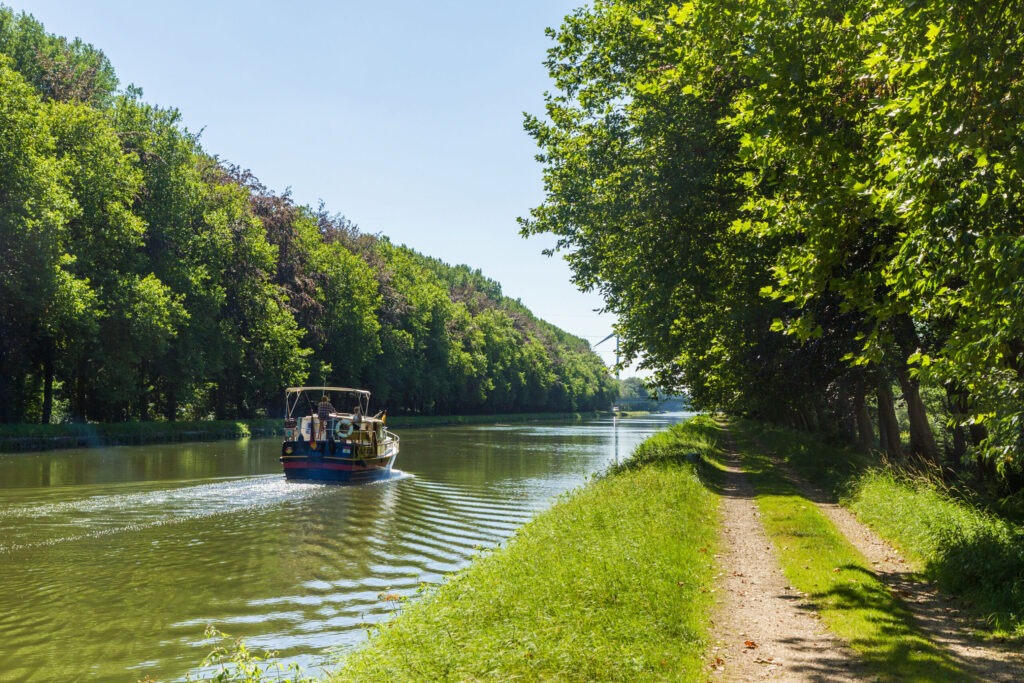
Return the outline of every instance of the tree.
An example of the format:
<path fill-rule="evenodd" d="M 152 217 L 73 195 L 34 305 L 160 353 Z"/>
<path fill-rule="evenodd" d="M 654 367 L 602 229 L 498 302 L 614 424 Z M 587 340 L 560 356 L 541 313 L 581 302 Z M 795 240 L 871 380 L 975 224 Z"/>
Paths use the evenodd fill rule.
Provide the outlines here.
<path fill-rule="evenodd" d="M 70 268 L 75 259 L 65 252 L 67 224 L 77 207 L 63 182 L 62 169 L 55 153 L 55 143 L 44 107 L 33 89 L 10 67 L 7 58 L 0 57 L 0 225 L 0 421 L 21 421 L 36 410 L 30 383 L 41 362 L 52 368 L 53 349 L 47 344 L 40 350 L 35 342 L 37 338 L 55 339 L 74 320 L 90 318 L 95 306 L 95 299 L 87 283 L 75 277 Z"/>
<path fill-rule="evenodd" d="M 10 8 L 0 6 L 0 53 L 11 57 L 11 66 L 46 100 L 80 103 L 103 109 L 111 104 L 119 83 L 111 63 L 101 51 L 78 39 L 70 41 L 62 37 L 46 33 L 42 24 L 26 13 L 15 14 Z"/>

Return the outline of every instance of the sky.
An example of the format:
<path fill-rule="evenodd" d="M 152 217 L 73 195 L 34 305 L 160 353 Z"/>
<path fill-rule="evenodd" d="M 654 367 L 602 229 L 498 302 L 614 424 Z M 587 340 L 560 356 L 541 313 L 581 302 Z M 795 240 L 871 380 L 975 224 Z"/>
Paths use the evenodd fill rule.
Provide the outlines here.
<path fill-rule="evenodd" d="M 612 333 L 613 315 L 595 312 L 604 305 L 598 294 L 579 292 L 571 282 L 571 271 L 561 256 L 547 257 L 541 252 L 555 243 L 550 235 L 521 238 L 516 220 L 543 202 L 542 168 L 534 141 L 523 131 L 523 113 L 544 114 L 544 92 L 554 88 L 542 63 L 552 42 L 545 34 L 586 0 L 391 0 L 387 2 L 304 0 L 288 2 L 221 0 L 158 2 L 129 0 L 0 0 L 15 10 L 31 13 L 50 32 L 90 43 L 107 54 L 123 86 L 140 86 L 148 103 L 179 109 L 187 129 L 199 133 L 205 151 L 249 170 L 274 192 L 290 190 L 295 201 L 343 215 L 367 233 L 378 234 L 451 264 L 467 264 L 502 284 L 504 295 L 521 300 L 537 316 L 595 344 Z M 595 348 L 609 366 L 616 360 L 613 339 Z"/>

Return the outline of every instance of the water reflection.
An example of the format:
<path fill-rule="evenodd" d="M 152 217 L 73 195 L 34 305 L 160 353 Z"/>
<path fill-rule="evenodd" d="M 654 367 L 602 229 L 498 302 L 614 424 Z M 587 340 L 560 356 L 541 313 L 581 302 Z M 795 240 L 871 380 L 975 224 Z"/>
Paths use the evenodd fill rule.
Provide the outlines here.
<path fill-rule="evenodd" d="M 276 649 L 284 660 L 314 669 L 326 662 L 331 649 L 350 647 L 365 638 L 366 626 L 391 616 L 392 604 L 378 596 L 384 592 L 413 596 L 421 582 L 435 582 L 465 565 L 479 548 L 494 547 L 558 495 L 627 453 L 647 435 L 682 416 L 566 424 L 448 428 L 404 431 L 399 468 L 392 480 L 353 488 L 284 481 L 277 460 L 279 441 L 263 440 L 0 456 L 0 639 L 5 657 L 0 658 L 0 681 L 67 680 L 133 680 L 149 675 L 165 680 L 183 677 L 210 649 L 202 635 L 207 623 L 248 640 L 250 647 Z"/>

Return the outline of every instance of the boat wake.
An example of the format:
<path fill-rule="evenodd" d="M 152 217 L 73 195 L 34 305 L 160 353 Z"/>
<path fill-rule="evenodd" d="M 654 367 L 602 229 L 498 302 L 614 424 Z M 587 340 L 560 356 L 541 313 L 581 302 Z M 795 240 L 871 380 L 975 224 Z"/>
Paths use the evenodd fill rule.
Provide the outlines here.
<path fill-rule="evenodd" d="M 278 474 L 226 480 L 196 485 L 126 493 L 102 494 L 51 503 L 30 503 L 0 508 L 0 553 L 53 545 L 179 523 L 215 515 L 230 514 L 286 504 L 325 494 L 327 487 L 316 483 L 297 485 L 288 482 Z"/>

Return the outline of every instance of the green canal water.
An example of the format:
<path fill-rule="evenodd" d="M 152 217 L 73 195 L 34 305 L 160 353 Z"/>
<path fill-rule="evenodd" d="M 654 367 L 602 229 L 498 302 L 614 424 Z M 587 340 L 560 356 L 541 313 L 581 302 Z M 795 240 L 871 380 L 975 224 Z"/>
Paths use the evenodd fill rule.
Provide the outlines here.
<path fill-rule="evenodd" d="M 283 664 L 297 663 L 312 675 L 367 637 L 368 626 L 393 616 L 393 603 L 381 599 L 382 592 L 414 597 L 421 582 L 435 582 L 468 564 L 479 550 L 495 547 L 561 493 L 582 484 L 587 476 L 626 456 L 643 438 L 686 416 L 678 414 L 576 423 L 448 427 L 402 431 L 398 470 L 390 481 L 352 487 L 285 482 L 278 461 L 280 441 L 265 439 L 0 456 L 0 681 L 136 681 L 147 677 L 167 682 L 201 674 L 198 665 L 213 646 L 203 636 L 208 625 L 246 641 L 251 649 L 276 649 Z"/>

